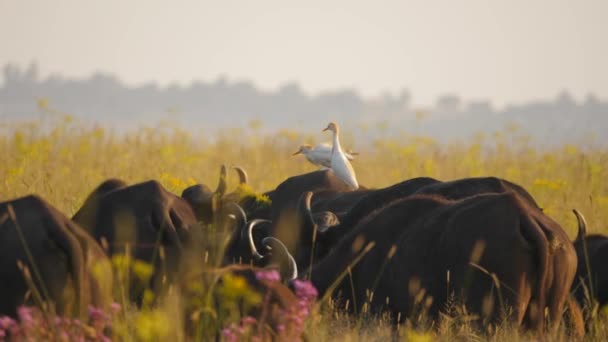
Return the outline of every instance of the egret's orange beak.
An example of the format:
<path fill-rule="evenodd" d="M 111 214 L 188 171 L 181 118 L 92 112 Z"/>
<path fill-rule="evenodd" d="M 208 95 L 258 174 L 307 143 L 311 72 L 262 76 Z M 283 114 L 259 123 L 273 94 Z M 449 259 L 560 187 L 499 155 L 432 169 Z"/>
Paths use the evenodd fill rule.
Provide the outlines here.
<path fill-rule="evenodd" d="M 294 156 L 299 154 L 303 151 L 299 150 L 298 151 L 292 154 L 292 156 Z"/>

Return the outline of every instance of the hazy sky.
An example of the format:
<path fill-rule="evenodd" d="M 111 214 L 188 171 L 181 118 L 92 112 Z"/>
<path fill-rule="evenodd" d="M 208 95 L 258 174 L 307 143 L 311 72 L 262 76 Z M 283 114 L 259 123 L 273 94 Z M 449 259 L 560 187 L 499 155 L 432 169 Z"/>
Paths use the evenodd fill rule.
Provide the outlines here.
<path fill-rule="evenodd" d="M 518 102 L 540 97 L 553 98 L 560 90 L 567 89 L 580 100 L 589 90 L 604 98 L 608 97 L 608 0 L 507 0 L 333 1 L 323 0 L 289 1 L 200 1 L 105 0 L 101 1 L 65 0 L 0 0 L 0 65 L 13 61 L 24 67 L 34 60 L 39 63 L 43 76 L 52 72 L 81 77 L 97 70 L 114 72 L 131 85 L 152 80 L 167 84 L 173 81 L 187 83 L 194 79 L 211 81 L 224 74 L 231 80 L 249 79 L 264 89 L 274 89 L 288 81 L 298 81 L 307 92 L 355 86 L 365 96 L 375 96 L 384 91 L 398 92 L 403 87 L 410 89 L 416 104 L 431 104 L 438 94 L 455 93 L 467 99 L 492 99 L 495 103 Z"/>

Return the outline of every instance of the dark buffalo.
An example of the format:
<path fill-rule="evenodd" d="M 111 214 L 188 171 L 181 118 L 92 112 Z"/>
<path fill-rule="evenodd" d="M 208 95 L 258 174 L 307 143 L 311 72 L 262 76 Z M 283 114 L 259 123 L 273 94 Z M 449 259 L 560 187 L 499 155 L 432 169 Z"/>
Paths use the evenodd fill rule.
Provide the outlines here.
<path fill-rule="evenodd" d="M 348 192 L 351 190 L 341 180 L 334 175 L 333 171 L 329 170 L 321 170 L 313 172 L 291 177 L 286 180 L 277 186 L 272 195 L 272 207 L 271 220 L 276 223 L 280 220 L 282 216 L 294 214 L 290 211 L 295 210 L 298 201 L 301 195 L 308 191 L 315 192 L 319 191 L 328 194 L 328 197 L 333 196 L 334 192 Z"/>
<path fill-rule="evenodd" d="M 230 217 L 233 221 L 232 227 L 232 232 L 224 250 L 223 260 L 222 265 L 237 264 L 248 264 L 252 263 L 260 266 L 264 266 L 260 262 L 263 257 L 258 251 L 256 246 L 260 246 L 263 239 L 272 235 L 271 229 L 272 227 L 270 220 L 260 219 L 253 219 L 249 221 L 245 210 L 236 203 L 227 207 L 224 214 Z"/>
<path fill-rule="evenodd" d="M 370 189 L 359 192 L 341 193 L 336 194 L 328 199 L 315 200 L 311 205 L 312 212 L 330 211 L 337 215 L 340 220 L 346 220 L 345 225 L 350 227 L 371 211 L 393 200 L 416 194 L 436 194 L 448 199 L 459 199 L 485 193 L 503 193 L 509 191 L 515 192 L 532 205 L 538 207 L 536 201 L 523 187 L 503 179 L 492 177 L 466 178 L 447 182 L 443 182 L 432 178 L 424 177 L 418 177 L 398 183 L 382 189 Z M 316 198 L 319 193 L 314 193 Z"/>
<path fill-rule="evenodd" d="M 586 222 L 584 216 L 576 210 L 574 210 L 578 223 L 578 234 L 574 244 L 578 257 L 578 264 L 576 278 L 577 280 L 574 285 L 574 293 L 576 298 L 581 305 L 589 304 L 591 302 L 596 302 L 600 307 L 604 305 L 608 304 L 608 274 L 605 263 L 608 259 L 608 237 L 600 234 L 593 234 L 587 235 Z"/>
<path fill-rule="evenodd" d="M 315 192 L 315 198 L 322 195 L 320 200 L 315 199 L 311 206 L 313 212 L 331 211 L 341 219 L 350 213 L 350 222 L 356 222 L 361 216 L 366 216 L 369 210 L 392 200 L 414 194 L 437 194 L 448 199 L 459 199 L 485 193 L 501 193 L 509 191 L 515 192 L 532 205 L 538 207 L 533 197 L 521 186 L 506 180 L 494 177 L 487 177 L 467 178 L 444 182 L 429 177 L 418 177 L 398 183 L 382 189 L 368 189 L 361 191 L 349 192 L 327 191 Z M 351 215 L 355 211 L 360 215 Z M 356 210 L 350 211 L 356 205 Z"/>
<path fill-rule="evenodd" d="M 251 264 L 259 266 L 267 266 L 273 263 L 278 263 L 279 269 L 283 272 L 282 277 L 286 278 L 297 275 L 297 265 L 287 248 L 281 241 L 271 236 L 271 232 L 272 226 L 270 221 L 262 219 L 254 219 L 248 222 L 246 214 L 242 208 L 236 204 L 231 204 L 232 213 L 224 212 L 233 220 L 233 233 L 225 248 L 222 265 L 239 264 Z"/>
<path fill-rule="evenodd" d="M 340 194 L 351 191 L 333 174 L 332 170 L 321 170 L 290 177 L 278 185 L 275 189 L 259 194 L 243 194 L 243 196 L 233 201 L 240 205 L 250 218 L 265 219 L 277 222 L 281 216 L 291 215 L 296 207 L 298 199 L 303 192 L 310 191 L 319 192 L 315 199 L 324 199 L 331 200 L 338 206 L 348 207 L 349 203 L 353 202 L 352 197 L 360 197 L 367 189 L 361 186 L 359 191 L 355 191 L 351 197 L 347 198 L 340 198 Z M 243 170 L 236 170 L 240 174 L 239 178 L 242 182 L 247 177 Z M 261 195 L 273 205 L 269 205 L 264 201 L 260 201 Z"/>
<path fill-rule="evenodd" d="M 366 192 L 360 197 L 355 197 L 354 203 L 349 204 L 344 202 L 336 204 L 329 200 L 317 200 L 316 205 L 312 203 L 312 199 L 318 194 L 310 192 L 304 193 L 300 199 L 298 212 L 299 224 L 294 235 L 299 236 L 298 244 L 292 251 L 299 267 L 304 268 L 321 259 L 352 229 L 363 219 L 375 211 L 382 209 L 388 203 L 400 198 L 408 197 L 423 187 L 439 183 L 436 179 L 420 177 L 401 182 L 385 188 L 376 190 L 362 190 Z M 343 208 L 348 207 L 347 212 L 334 213 L 335 208 Z M 353 192 L 337 197 L 341 200 L 349 195 L 357 192 Z"/>
<path fill-rule="evenodd" d="M 558 224 L 512 192 L 498 194 L 485 194 L 454 201 L 431 195 L 419 195 L 398 199 L 371 213 L 359 221 L 356 227 L 340 240 L 336 247 L 310 270 L 310 278 L 322 295 L 337 285 L 335 294 L 350 303 L 350 307 L 358 311 L 365 307 L 372 312 L 386 311 L 402 321 L 422 308 L 435 318 L 448 302 L 451 294 L 466 304 L 469 312 L 478 314 L 486 320 L 494 321 L 499 318 L 502 306 L 512 308 L 512 320 L 540 333 L 544 331 L 544 310 L 548 307 L 550 322 L 559 322 L 576 269 L 576 253 L 566 234 Z M 350 279 L 339 279 L 348 272 Z"/>
<path fill-rule="evenodd" d="M 24 304 L 40 304 L 40 301 L 52 302 L 55 312 L 60 314 L 75 315 L 86 317 L 88 304 L 106 308 L 111 302 L 112 276 L 109 262 L 100 246 L 79 226 L 38 196 L 31 195 L 22 198 L 0 203 L 0 314 L 15 316 L 17 306 Z M 72 294 L 66 297 L 67 292 Z"/>
<path fill-rule="evenodd" d="M 442 182 L 435 179 L 424 177 L 420 177 L 401 182 L 385 188 L 376 190 L 368 190 L 366 194 L 350 205 L 348 211 L 340 213 L 334 213 L 331 201 L 323 200 L 317 201 L 316 205 L 301 201 L 300 214 L 303 219 L 300 227 L 301 235 L 300 248 L 295 253 L 299 266 L 304 268 L 303 261 L 310 265 L 312 253 L 310 253 L 314 248 L 314 260 L 319 260 L 344 236 L 364 218 L 376 210 L 380 210 L 388 203 L 395 200 L 417 194 L 429 194 L 438 195 L 444 198 L 456 200 L 476 195 L 488 193 L 503 193 L 512 191 L 532 206 L 538 208 L 537 203 L 529 193 L 520 186 L 503 179 L 493 177 L 473 178 L 468 178 L 446 182 Z M 344 193 L 344 198 L 351 193 Z M 315 238 L 315 245 L 311 244 Z M 315 227 L 320 229 L 315 232 Z"/>
<path fill-rule="evenodd" d="M 288 178 L 275 189 L 272 198 L 271 218 L 272 224 L 272 235 L 275 236 L 285 243 L 290 251 L 299 259 L 297 251 L 299 245 L 303 243 L 303 231 L 298 229 L 301 225 L 301 220 L 298 216 L 298 205 L 301 195 L 307 192 L 313 192 L 318 193 L 316 200 L 321 201 L 335 198 L 337 193 L 342 193 L 351 192 L 348 186 L 342 181 L 334 175 L 333 171 L 329 170 L 321 170 Z M 360 187 L 362 192 L 366 191 L 365 187 Z"/>
<path fill-rule="evenodd" d="M 243 209 L 249 217 L 253 218 L 270 220 L 271 214 L 272 204 L 272 200 L 274 191 L 273 190 L 260 194 L 247 194 L 239 199 L 238 203 Z"/>
<path fill-rule="evenodd" d="M 418 193 L 441 195 L 450 199 L 458 199 L 484 193 L 501 193 L 512 190 L 533 206 L 538 207 L 532 196 L 520 186 L 505 180 L 493 177 L 477 178 L 469 178 L 447 182 L 443 182 L 427 177 L 420 177 L 404 181 L 382 189 L 364 189 L 345 193 L 341 188 L 332 188 L 332 174 L 328 171 L 320 171 L 290 178 L 276 189 L 285 194 L 272 208 L 274 223 L 270 229 L 267 223 L 255 226 L 261 229 L 253 234 L 256 243 L 268 232 L 272 235 L 277 236 L 289 246 L 290 251 L 294 254 L 299 267 L 304 267 L 321 258 L 351 229 L 363 218 L 391 201 Z M 312 200 L 300 201 L 299 215 L 293 215 L 293 193 L 298 193 L 305 188 L 313 191 L 317 187 Z M 239 258 L 248 259 L 242 255 L 251 252 L 248 248 L 240 252 Z M 238 236 L 249 236 L 243 233 L 233 235 L 233 240 Z M 275 222 L 281 215 L 283 215 L 283 222 Z M 251 246 L 250 242 L 244 242 L 242 246 Z M 317 231 L 314 227 L 321 227 L 321 231 Z M 282 197 L 272 194 L 276 198 Z"/>
<path fill-rule="evenodd" d="M 269 208 L 260 209 L 253 196 L 248 197 L 241 200 L 238 212 L 232 212 L 240 218 L 237 227 L 242 227 L 234 231 L 230 239 L 224 258 L 224 262 L 228 263 L 236 261 L 249 263 L 255 255 L 260 260 L 259 255 L 252 254 L 256 245 L 266 236 L 277 236 L 280 240 L 289 243 L 289 249 L 293 249 L 293 243 L 298 239 L 298 232 L 292 228 L 297 226 L 297 207 L 300 196 L 307 191 L 317 191 L 323 194 L 316 197 L 339 202 L 339 194 L 350 189 L 329 170 L 321 170 L 288 178 L 273 190 L 266 193 L 272 204 Z M 250 236 L 254 237 L 255 242 L 246 239 Z M 248 225 L 248 218 L 253 223 Z M 251 226 L 257 228 L 252 232 Z"/>
<path fill-rule="evenodd" d="M 89 227 L 93 226 L 97 216 L 97 212 L 99 208 L 100 199 L 108 193 L 121 188 L 128 187 L 127 183 L 119 179 L 108 179 L 95 188 L 88 196 L 79 210 L 73 215 L 72 220 L 79 222 L 82 226 Z"/>
<path fill-rule="evenodd" d="M 222 198 L 222 207 L 232 203 L 238 204 L 250 218 L 269 219 L 271 215 L 271 205 L 275 190 L 268 191 L 264 193 L 257 193 L 248 185 L 248 176 L 244 169 L 237 167 L 233 167 L 239 176 L 239 185 L 237 189 Z"/>
<path fill-rule="evenodd" d="M 540 208 L 534 198 L 524 188 L 519 185 L 506 180 L 494 177 L 473 177 L 444 182 L 433 183 L 423 187 L 416 192 L 418 194 L 437 194 L 448 199 L 461 199 L 467 197 L 485 193 L 502 193 L 510 191 L 514 192 L 531 205 L 536 208 Z"/>
<path fill-rule="evenodd" d="M 220 175 L 217 187 L 215 191 L 211 191 L 206 185 L 198 184 L 186 188 L 182 193 L 182 197 L 188 201 L 194 210 L 200 222 L 207 224 L 215 223 L 223 207 L 231 203 L 237 203 L 246 208 L 247 212 L 257 217 L 269 218 L 270 206 L 263 203 L 259 203 L 259 195 L 252 195 L 247 192 L 252 192 L 248 186 L 248 176 L 246 172 L 243 168 L 236 166 L 232 168 L 236 171 L 239 178 L 239 187 L 234 191 L 226 194 L 227 186 L 226 180 L 227 176 L 226 166 L 222 165 L 220 171 Z"/>
<path fill-rule="evenodd" d="M 75 216 L 75 221 L 85 228 L 92 236 L 103 244 L 107 244 L 109 255 L 120 255 L 127 254 L 138 260 L 151 264 L 154 268 L 154 276 L 151 281 L 156 286 L 164 273 L 170 276 L 177 271 L 185 248 L 191 246 L 195 236 L 199 233 L 197 218 L 190 204 L 183 199 L 166 190 L 161 184 L 155 181 L 149 181 L 116 189 L 106 193 L 96 199 L 97 206 L 95 210 L 90 210 L 94 215 Z M 135 287 L 134 282 L 131 293 L 132 299 L 140 299 L 143 289 Z"/>
<path fill-rule="evenodd" d="M 226 168 L 223 164 L 220 170 L 218 185 L 215 191 L 211 191 L 210 188 L 203 184 L 196 184 L 185 189 L 182 193 L 182 198 L 188 202 L 194 211 L 198 220 L 206 224 L 212 223 L 214 219 L 214 213 L 220 209 L 221 201 L 222 197 L 224 197 L 227 187 L 226 179 L 227 175 Z"/>

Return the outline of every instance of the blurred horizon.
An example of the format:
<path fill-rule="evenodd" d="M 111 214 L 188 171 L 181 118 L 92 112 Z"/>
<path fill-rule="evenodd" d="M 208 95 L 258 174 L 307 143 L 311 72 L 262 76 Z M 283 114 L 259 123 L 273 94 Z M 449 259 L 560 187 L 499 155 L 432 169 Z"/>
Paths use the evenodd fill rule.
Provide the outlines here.
<path fill-rule="evenodd" d="M 402 134 L 427 136 L 444 142 L 516 128 L 541 145 L 587 142 L 608 144 L 608 47 L 606 41 L 608 4 L 607 0 L 467 1 L 430 0 L 386 1 L 380 5 L 367 1 L 331 1 L 312 0 L 302 3 L 267 0 L 259 2 L 185 0 L 178 2 L 138 0 L 129 1 L 109 0 L 103 2 L 10 0 L 0 2 L 0 68 L 0 120 L 9 122 L 38 118 L 41 113 L 67 113 L 85 124 L 101 124 L 121 131 L 161 122 L 212 135 L 223 128 L 256 127 L 262 133 L 290 130 L 317 132 L 333 119 L 365 144 L 377 137 L 398 137 Z"/>
<path fill-rule="evenodd" d="M 421 108 L 429 107 L 436 104 L 439 98 L 450 96 L 457 97 L 472 102 L 486 102 L 496 109 L 502 109 L 511 106 L 554 99 L 562 94 L 566 94 L 577 102 L 583 102 L 589 98 L 601 100 L 608 100 L 608 94 L 594 91 L 587 91 L 578 95 L 566 86 L 556 89 L 553 93 L 545 95 L 531 95 L 518 101 L 508 101 L 503 103 L 499 101 L 494 101 L 489 97 L 465 97 L 457 91 L 453 91 L 438 89 L 437 94 L 429 103 L 423 104 L 415 100 L 415 93 L 408 86 L 403 86 L 397 89 L 383 90 L 376 93 L 365 93 L 355 86 L 346 85 L 309 90 L 296 80 L 287 79 L 277 83 L 276 87 L 270 88 L 263 87 L 251 78 L 234 76 L 227 73 L 219 73 L 216 77 L 208 78 L 196 78 L 185 80 L 163 82 L 156 80 L 143 80 L 131 82 L 126 81 L 120 74 L 100 68 L 82 75 L 73 76 L 56 71 L 42 72 L 45 68 L 35 59 L 23 63 L 10 61 L 0 67 L 2 71 L 0 75 L 0 87 L 5 87 L 7 80 L 6 70 L 10 69 L 27 77 L 32 77 L 31 80 L 39 82 L 45 82 L 58 80 L 80 82 L 89 80 L 99 77 L 107 77 L 115 80 L 127 89 L 132 89 L 150 86 L 160 89 L 185 88 L 201 83 L 212 84 L 224 83 L 229 84 L 247 84 L 264 93 L 275 93 L 286 87 L 296 86 L 303 95 L 312 97 L 334 92 L 350 92 L 361 98 L 370 100 L 384 97 L 397 96 L 406 93 L 413 106 Z"/>
<path fill-rule="evenodd" d="M 187 85 L 194 80 L 211 82 L 223 76 L 231 80 L 252 82 L 263 92 L 276 92 L 284 83 L 297 83 L 304 93 L 313 95 L 321 92 L 348 88 L 367 98 L 408 89 L 416 106 L 431 106 L 436 98 L 446 93 L 472 100 L 488 100 L 498 107 L 553 97 L 564 89 L 578 100 L 592 92 L 602 98 L 608 97 L 608 46 L 604 43 L 608 25 L 608 2 L 600 0 L 580 0 L 496 1 L 470 0 L 459 2 L 440 0 L 384 1 L 381 6 L 373 2 L 340 0 L 331 2 L 313 0 L 297 4 L 274 0 L 253 3 L 234 1 L 217 2 L 190 0 L 177 2 L 135 0 L 127 2 L 116 0 L 88 3 L 71 0 L 44 2 L 29 0 L 0 1 L 0 37 L 3 52 L 0 56 L 0 66 L 12 63 L 22 66 L 34 61 L 38 63 L 40 76 L 45 78 L 55 73 L 74 79 L 85 78 L 96 72 L 115 74 L 128 86 L 152 82 L 165 86 L 173 84 Z"/>
<path fill-rule="evenodd" d="M 490 136 L 505 129 L 529 137 L 534 145 L 549 146 L 569 144 L 607 145 L 608 138 L 604 133 L 608 127 L 608 100 L 591 93 L 579 100 L 568 91 L 561 91 L 551 98 L 534 100 L 519 104 L 508 104 L 501 109 L 488 100 L 471 100 L 449 93 L 439 96 L 431 106 L 416 106 L 409 90 L 404 88 L 397 93 L 386 93 L 377 97 L 365 97 L 352 88 L 323 91 L 312 95 L 305 92 L 297 82 L 286 83 L 275 91 L 261 90 L 254 82 L 232 80 L 222 77 L 210 82 L 194 81 L 186 85 L 175 84 L 164 87 L 153 82 L 132 86 L 126 84 L 115 74 L 98 72 L 84 78 L 67 78 L 57 73 L 42 78 L 37 62 L 25 67 L 12 64 L 5 65 L 2 71 L 3 82 L 0 87 L 0 117 L 6 122 L 33 121 L 48 113 L 70 116 L 82 124 L 99 124 L 122 132 L 157 124 L 181 128 L 192 132 L 203 131 L 211 135 L 233 128 L 252 128 L 261 133 L 269 133 L 289 130 L 304 133 L 317 133 L 330 121 L 337 121 L 350 134 L 356 136 L 360 146 L 368 144 L 379 138 L 396 138 L 404 134 L 412 136 L 427 136 L 443 143 L 485 135 Z"/>

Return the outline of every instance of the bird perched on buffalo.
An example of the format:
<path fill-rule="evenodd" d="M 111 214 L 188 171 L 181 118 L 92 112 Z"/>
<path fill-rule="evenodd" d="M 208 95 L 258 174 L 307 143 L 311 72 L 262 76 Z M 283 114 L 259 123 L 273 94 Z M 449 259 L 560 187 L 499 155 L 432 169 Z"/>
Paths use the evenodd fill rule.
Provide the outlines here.
<path fill-rule="evenodd" d="M 320 143 L 314 146 L 309 144 L 305 144 L 301 145 L 298 151 L 292 154 L 294 156 L 300 154 L 304 155 L 309 162 L 315 165 L 319 166 L 323 168 L 330 168 L 331 166 L 332 146 L 328 143 Z M 349 161 L 354 160 L 354 156 L 359 154 L 351 151 L 350 153 L 346 152 L 344 154 Z"/>
<path fill-rule="evenodd" d="M 334 122 L 330 122 L 326 128 L 322 131 L 326 131 L 328 130 L 333 132 L 333 142 L 331 154 L 331 160 L 330 167 L 337 177 L 340 179 L 353 190 L 357 190 L 359 187 L 354 170 L 342 149 L 339 140 L 339 128 L 338 124 Z"/>

